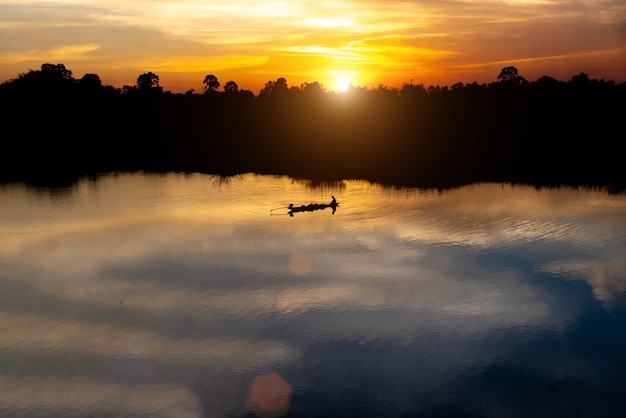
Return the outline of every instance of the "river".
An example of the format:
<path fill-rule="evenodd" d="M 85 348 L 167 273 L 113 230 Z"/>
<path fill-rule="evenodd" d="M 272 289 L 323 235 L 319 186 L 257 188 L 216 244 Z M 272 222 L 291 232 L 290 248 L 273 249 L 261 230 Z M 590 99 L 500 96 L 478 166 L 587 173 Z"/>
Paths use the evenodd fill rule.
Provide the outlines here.
<path fill-rule="evenodd" d="M 522 185 L 480 183 L 449 190 L 396 189 L 357 180 L 318 184 L 289 178 L 249 174 L 228 178 L 205 175 L 122 173 L 82 179 L 67 187 L 38 188 L 18 183 L 0 185 L 0 415 L 16 417 L 148 416 L 153 417 L 351 417 L 355 416 L 572 417 L 620 416 L 626 409 L 626 197 L 599 190 L 568 188 L 538 189 Z M 288 204 L 329 203 L 333 195 L 340 206 L 289 214 Z"/>

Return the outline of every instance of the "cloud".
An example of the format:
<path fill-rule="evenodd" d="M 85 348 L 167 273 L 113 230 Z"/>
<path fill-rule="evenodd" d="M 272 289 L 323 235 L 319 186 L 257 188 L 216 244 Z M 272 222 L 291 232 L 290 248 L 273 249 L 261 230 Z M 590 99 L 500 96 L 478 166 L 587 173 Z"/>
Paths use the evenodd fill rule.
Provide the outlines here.
<path fill-rule="evenodd" d="M 190 1 L 127 2 L 113 1 L 101 2 L 96 8 L 89 1 L 39 2 L 14 1 L 0 5 L 0 45 L 3 52 L 3 72 L 24 69 L 19 64 L 40 65 L 38 51 L 61 51 L 62 46 L 98 45 L 99 50 L 78 56 L 69 49 L 57 59 L 78 72 L 98 72 L 106 83 L 112 69 L 126 72 L 130 82 L 141 71 L 166 71 L 192 77 L 208 70 L 213 59 L 220 70 L 259 83 L 259 74 L 296 77 L 295 83 L 318 80 L 325 83 L 324 74 L 334 71 L 357 71 L 362 81 L 393 84 L 413 78 L 440 84 L 462 81 L 492 81 L 502 64 L 524 64 L 529 77 L 547 75 L 561 76 L 605 68 L 602 78 L 616 78 L 624 64 L 624 51 L 619 29 L 626 7 L 619 1 L 546 2 L 540 1 L 483 2 L 441 1 L 408 2 L 350 1 L 313 3 L 307 2 L 262 2 L 238 1 L 225 4 Z M 166 88 L 170 77 L 161 77 Z M 246 79 L 237 82 L 244 86 Z"/>
<path fill-rule="evenodd" d="M 52 49 L 39 51 L 37 50 L 33 50 L 25 51 L 21 53 L 15 52 L 0 53 L 0 61 L 9 62 L 23 62 L 32 61 L 51 62 L 60 62 L 66 60 L 72 60 L 79 59 L 86 56 L 91 53 L 100 49 L 98 45 L 94 44 L 86 44 L 82 45 L 67 45 Z"/>

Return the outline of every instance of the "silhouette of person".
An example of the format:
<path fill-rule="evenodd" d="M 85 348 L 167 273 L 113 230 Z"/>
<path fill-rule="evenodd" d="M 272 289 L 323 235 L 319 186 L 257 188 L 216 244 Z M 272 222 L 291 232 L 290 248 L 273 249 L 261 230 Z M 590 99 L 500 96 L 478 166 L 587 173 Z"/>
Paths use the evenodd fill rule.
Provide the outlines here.
<path fill-rule="evenodd" d="M 331 205 L 336 205 L 337 201 L 336 203 L 336 199 L 333 195 L 332 198 L 332 200 L 330 204 Z"/>

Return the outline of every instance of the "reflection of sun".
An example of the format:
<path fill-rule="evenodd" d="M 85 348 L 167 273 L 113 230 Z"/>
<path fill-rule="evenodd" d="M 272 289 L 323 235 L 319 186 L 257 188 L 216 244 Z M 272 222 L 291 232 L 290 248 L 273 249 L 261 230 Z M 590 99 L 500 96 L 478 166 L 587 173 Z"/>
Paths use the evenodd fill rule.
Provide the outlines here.
<path fill-rule="evenodd" d="M 336 82 L 336 86 L 338 91 L 341 92 L 345 92 L 349 89 L 351 85 L 351 81 L 347 79 L 343 78 L 341 79 L 337 79 Z"/>

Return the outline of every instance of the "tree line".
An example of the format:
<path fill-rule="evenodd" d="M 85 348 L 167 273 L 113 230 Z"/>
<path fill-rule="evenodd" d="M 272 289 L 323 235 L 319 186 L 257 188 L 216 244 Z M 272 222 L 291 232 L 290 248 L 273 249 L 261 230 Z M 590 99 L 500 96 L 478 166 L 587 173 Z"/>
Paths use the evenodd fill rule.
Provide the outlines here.
<path fill-rule="evenodd" d="M 98 74 L 86 74 L 78 80 L 63 64 L 43 64 L 40 70 L 32 70 L 0 85 L 0 99 L 4 129 L 0 162 L 1 179 L 40 179 L 124 170 L 191 171 L 228 175 L 249 172 L 287 175 L 324 180 L 359 178 L 391 184 L 430 187 L 445 187 L 479 181 L 500 181 L 547 185 L 568 184 L 624 188 L 626 177 L 622 169 L 623 117 L 626 112 L 626 83 L 591 79 L 583 72 L 564 82 L 547 76 L 528 82 L 514 66 L 504 67 L 491 84 L 457 83 L 449 87 L 407 83 L 398 88 L 380 85 L 373 88 L 353 87 L 346 93 L 328 92 L 318 81 L 290 87 L 285 78 L 268 81 L 256 96 L 230 80 L 222 86 L 217 77 L 209 73 L 204 80 L 204 91 L 198 95 L 191 90 L 179 95 L 163 90 L 155 73 L 140 74 L 135 85 L 116 88 L 103 84 Z"/>

